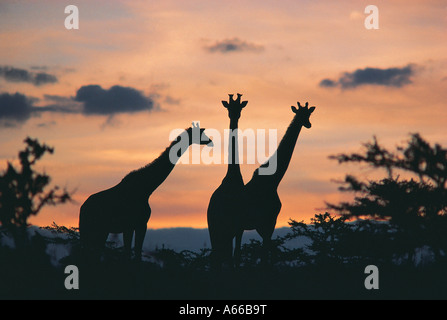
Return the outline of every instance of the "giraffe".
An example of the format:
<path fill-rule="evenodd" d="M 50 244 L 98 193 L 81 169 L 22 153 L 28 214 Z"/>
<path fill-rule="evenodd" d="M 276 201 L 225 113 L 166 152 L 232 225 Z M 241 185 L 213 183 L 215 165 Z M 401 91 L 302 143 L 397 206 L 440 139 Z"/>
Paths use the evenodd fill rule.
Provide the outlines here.
<path fill-rule="evenodd" d="M 244 206 L 241 212 L 241 218 L 239 226 L 237 226 L 234 257 L 237 266 L 240 259 L 240 253 L 241 241 L 244 230 L 256 230 L 263 240 L 263 247 L 267 253 L 271 245 L 271 238 L 275 228 L 277 217 L 279 215 L 282 205 L 278 194 L 277 189 L 284 175 L 288 168 L 293 152 L 302 127 L 310 128 L 311 124 L 309 118 L 315 107 L 308 108 L 308 102 L 303 108 L 298 101 L 298 109 L 292 105 L 291 109 L 295 114 L 281 141 L 275 153 L 270 157 L 268 161 L 255 170 L 251 180 L 245 185 L 243 194 L 244 202 Z M 274 173 L 270 175 L 264 175 L 260 174 L 260 168 L 270 167 L 272 161 L 276 161 L 276 169 Z"/>
<path fill-rule="evenodd" d="M 88 257 L 98 258 L 107 238 L 110 233 L 122 233 L 126 258 L 130 258 L 132 238 L 135 232 L 135 259 L 140 260 L 143 243 L 147 228 L 147 223 L 151 214 L 151 209 L 148 202 L 150 196 L 165 180 L 171 172 L 182 154 L 193 144 L 213 146 L 212 141 L 206 136 L 201 128 L 193 123 L 192 127 L 186 129 L 162 152 L 160 156 L 147 165 L 128 174 L 116 185 L 110 188 L 91 195 L 83 204 L 80 209 L 79 228 L 82 249 L 89 253 Z"/>
<path fill-rule="evenodd" d="M 211 196 L 207 212 L 207 217 L 208 227 L 212 249 L 212 253 L 211 258 L 213 267 L 220 267 L 224 264 L 232 264 L 233 246 L 232 242 L 235 234 L 235 222 L 238 217 L 241 198 L 244 186 L 244 182 L 240 171 L 238 151 L 238 122 L 243 108 L 247 105 L 247 101 L 241 102 L 241 96 L 238 92 L 236 101 L 233 98 L 233 94 L 229 94 L 229 101 L 222 101 L 223 106 L 228 110 L 228 115 L 230 119 L 230 128 L 228 148 L 228 163 L 227 172 L 220 185 Z"/>

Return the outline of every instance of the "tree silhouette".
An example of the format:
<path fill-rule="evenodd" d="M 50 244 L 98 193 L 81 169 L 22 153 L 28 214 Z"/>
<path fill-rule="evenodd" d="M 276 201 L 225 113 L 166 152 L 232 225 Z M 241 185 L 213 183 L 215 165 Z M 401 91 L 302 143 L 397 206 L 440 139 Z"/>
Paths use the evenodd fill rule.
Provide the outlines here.
<path fill-rule="evenodd" d="M 57 186 L 53 187 L 47 191 L 45 189 L 50 182 L 50 177 L 45 173 L 40 173 L 34 170 L 34 166 L 38 160 L 40 160 L 45 153 L 53 153 L 54 149 L 44 144 L 40 144 L 38 140 L 29 137 L 24 140 L 26 145 L 25 149 L 19 152 L 18 156 L 20 164 L 20 168 L 15 168 L 11 162 L 7 162 L 7 169 L 0 176 L 0 222 L 3 227 L 12 233 L 16 241 L 16 246 L 19 235 L 19 230 L 24 230 L 28 225 L 28 218 L 33 215 L 37 215 L 45 205 L 56 205 L 71 200 L 70 194 L 65 190 L 61 191 Z"/>
<path fill-rule="evenodd" d="M 41 159 L 45 153 L 54 153 L 52 148 L 29 137 L 24 140 L 26 147 L 18 153 L 19 166 L 15 167 L 12 162 L 7 162 L 7 167 L 5 171 L 0 173 L 0 240 L 4 237 L 13 240 L 13 246 L 6 245 L 0 241 L 0 284 L 0 297 L 19 297 L 23 299 L 30 297 L 43 297 L 58 296 L 57 285 L 61 281 L 51 263 L 50 257 L 46 252 L 48 240 L 35 229 L 28 230 L 28 218 L 39 213 L 45 205 L 55 205 L 69 201 L 71 197 L 68 192 L 57 187 L 47 188 L 50 183 L 50 177 L 46 173 L 36 172 L 35 167 L 37 161 Z"/>
<path fill-rule="evenodd" d="M 398 146 L 395 151 L 390 151 L 380 146 L 376 138 L 372 141 L 364 144 L 365 150 L 364 154 L 355 153 L 350 155 L 342 154 L 330 156 L 330 159 L 334 159 L 341 163 L 364 163 L 376 169 L 384 168 L 387 174 L 383 179 L 362 181 L 352 175 L 346 175 L 342 185 L 339 189 L 343 192 L 351 192 L 355 194 L 354 202 L 342 202 L 338 204 L 328 204 L 329 208 L 349 218 L 358 218 L 365 217 L 371 219 L 388 221 L 397 231 L 394 235 L 394 246 L 406 252 L 409 261 L 412 261 L 416 249 L 426 246 L 430 246 L 438 260 L 443 256 L 443 252 L 447 247 L 447 194 L 446 190 L 447 172 L 447 149 L 443 149 L 438 143 L 432 146 L 418 134 L 412 134 L 406 146 Z"/>

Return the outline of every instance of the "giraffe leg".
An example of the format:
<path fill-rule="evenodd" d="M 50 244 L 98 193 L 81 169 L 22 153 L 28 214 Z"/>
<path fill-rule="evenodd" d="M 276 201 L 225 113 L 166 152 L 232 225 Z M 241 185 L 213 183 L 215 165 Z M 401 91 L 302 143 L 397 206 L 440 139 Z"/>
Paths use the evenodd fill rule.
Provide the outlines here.
<path fill-rule="evenodd" d="M 210 261 L 211 266 L 210 264 L 211 269 L 215 270 L 219 270 L 222 264 L 223 260 L 222 256 L 223 254 L 222 243 L 223 239 L 221 230 L 214 225 L 209 222 L 208 224 L 208 228 L 210 239 L 212 251 L 211 250 Z"/>
<path fill-rule="evenodd" d="M 234 263 L 235 267 L 239 267 L 241 258 L 241 243 L 242 237 L 244 230 L 241 230 L 237 232 L 235 241 L 234 258 Z"/>
<path fill-rule="evenodd" d="M 218 239 L 214 239 L 213 244 L 211 256 L 211 266 L 213 270 L 220 271 L 224 267 L 232 266 L 232 250 L 233 252 L 232 241 L 233 239 L 229 237 L 222 237 Z"/>
<path fill-rule="evenodd" d="M 130 259 L 131 257 L 131 248 L 134 231 L 133 229 L 128 229 L 123 232 L 124 251 L 125 257 L 126 259 Z"/>
<path fill-rule="evenodd" d="M 267 265 L 271 263 L 272 244 L 271 238 L 270 237 L 267 237 L 263 238 L 263 254 L 262 261 L 264 265 Z"/>
<path fill-rule="evenodd" d="M 217 244 L 215 240 L 212 250 L 210 258 L 211 258 L 211 267 L 213 270 L 220 271 L 222 267 L 226 260 L 225 247 L 222 242 L 217 242 Z"/>
<path fill-rule="evenodd" d="M 232 235 L 227 235 L 223 244 L 223 266 L 227 269 L 231 269 L 234 267 L 233 254 L 233 238 L 235 238 L 230 236 Z"/>
<path fill-rule="evenodd" d="M 147 229 L 147 225 L 144 223 L 145 224 L 138 225 L 135 230 L 135 259 L 139 261 L 141 260 L 143 244 Z"/>
<path fill-rule="evenodd" d="M 86 241 L 84 250 L 86 261 L 90 264 L 95 264 L 100 262 L 102 253 L 108 236 L 108 232 L 101 230 L 97 230 L 92 234 L 88 234 Z"/>
<path fill-rule="evenodd" d="M 262 238 L 263 240 L 262 248 L 263 253 L 262 254 L 261 263 L 266 264 L 270 263 L 271 261 L 270 256 L 272 252 L 273 247 L 273 243 L 271 239 L 272 237 L 275 226 L 275 224 L 265 227 L 267 228 L 257 229 L 257 230 L 259 234 Z"/>

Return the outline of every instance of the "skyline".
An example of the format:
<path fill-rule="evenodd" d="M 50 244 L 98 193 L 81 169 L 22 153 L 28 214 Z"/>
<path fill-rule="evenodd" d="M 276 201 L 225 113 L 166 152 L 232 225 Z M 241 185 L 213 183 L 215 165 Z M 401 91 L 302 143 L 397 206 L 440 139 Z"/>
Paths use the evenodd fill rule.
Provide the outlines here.
<path fill-rule="evenodd" d="M 289 219 L 309 221 L 314 214 L 322 212 L 326 202 L 338 202 L 344 198 L 333 181 L 356 168 L 338 164 L 327 156 L 344 152 L 356 152 L 376 135 L 380 143 L 391 148 L 406 141 L 412 132 L 418 132 L 431 143 L 447 145 L 446 108 L 447 89 L 446 56 L 447 6 L 441 1 L 374 1 L 379 10 L 379 30 L 369 30 L 364 27 L 366 1 L 259 1 L 193 2 L 171 1 L 76 1 L 79 12 L 79 30 L 67 30 L 64 26 L 66 3 L 58 1 L 30 2 L 1 2 L 0 10 L 0 170 L 5 169 L 7 160 L 14 160 L 28 135 L 55 148 L 55 153 L 44 157 L 39 165 L 52 177 L 52 184 L 76 191 L 73 196 L 75 203 L 46 208 L 29 222 L 49 226 L 54 220 L 58 225 L 77 226 L 80 206 L 89 195 L 117 184 L 126 174 L 151 162 L 169 145 L 169 134 L 173 129 L 190 127 L 192 121 L 200 121 L 200 127 L 214 129 L 222 135 L 229 124 L 227 112 L 220 103 L 231 94 L 241 93 L 248 104 L 242 112 L 239 124 L 241 130 L 277 130 L 278 144 L 293 117 L 290 107 L 299 101 L 317 107 L 311 118 L 312 128 L 302 130 L 287 172 L 279 187 L 279 194 L 283 205 L 276 227 L 286 226 Z M 171 174 L 149 199 L 153 211 L 147 228 L 187 227 L 206 228 L 206 211 L 210 197 L 225 175 L 226 164 L 201 164 L 178 164 Z M 247 164 L 243 158 L 241 168 L 245 183 L 259 164 Z M 373 172 L 363 167 L 359 173 L 365 176 Z"/>

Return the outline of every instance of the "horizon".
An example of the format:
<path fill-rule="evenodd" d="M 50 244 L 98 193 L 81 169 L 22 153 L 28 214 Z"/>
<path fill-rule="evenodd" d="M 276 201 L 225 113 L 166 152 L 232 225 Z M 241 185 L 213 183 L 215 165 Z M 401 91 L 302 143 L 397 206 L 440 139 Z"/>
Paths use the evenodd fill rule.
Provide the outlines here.
<path fill-rule="evenodd" d="M 447 8 L 443 1 L 376 1 L 379 29 L 366 29 L 364 9 L 371 3 L 364 1 L 305 1 L 215 2 L 169 0 L 161 3 L 115 1 L 78 1 L 79 29 L 67 29 L 64 25 L 66 4 L 58 2 L 4 1 L 0 5 L 0 171 L 5 170 L 7 161 L 16 162 L 17 154 L 24 146 L 23 140 L 29 136 L 55 148 L 54 154 L 44 156 L 37 166 L 52 178 L 51 183 L 75 191 L 72 203 L 45 208 L 28 222 L 38 226 L 49 226 L 53 224 L 78 227 L 79 208 L 89 195 L 114 186 L 130 172 L 146 165 L 159 156 L 170 143 L 170 134 L 174 129 L 190 127 L 192 121 L 200 121 L 200 126 L 220 134 L 222 142 L 229 127 L 229 116 L 221 103 L 230 94 L 241 93 L 248 102 L 239 119 L 239 130 L 276 130 L 276 148 L 293 117 L 290 107 L 307 101 L 317 108 L 311 117 L 312 129 L 302 129 L 288 169 L 278 189 L 283 206 L 275 228 L 287 227 L 290 219 L 307 223 L 318 213 L 324 212 L 325 202 L 337 203 L 347 198 L 333 181 L 353 171 L 364 177 L 374 174 L 371 169 L 339 164 L 327 158 L 333 154 L 357 152 L 376 135 L 382 145 L 392 149 L 408 140 L 410 133 L 417 132 L 429 142 L 447 146 L 446 109 L 447 94 L 446 55 Z M 211 195 L 224 178 L 227 167 L 225 162 L 207 164 L 202 161 L 197 164 L 178 164 L 166 180 L 148 199 L 152 210 L 147 229 L 189 228 L 207 229 L 206 211 Z M 250 163 L 248 155 L 259 145 L 245 142 L 240 162 L 244 182 L 248 182 L 260 162 Z"/>

